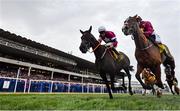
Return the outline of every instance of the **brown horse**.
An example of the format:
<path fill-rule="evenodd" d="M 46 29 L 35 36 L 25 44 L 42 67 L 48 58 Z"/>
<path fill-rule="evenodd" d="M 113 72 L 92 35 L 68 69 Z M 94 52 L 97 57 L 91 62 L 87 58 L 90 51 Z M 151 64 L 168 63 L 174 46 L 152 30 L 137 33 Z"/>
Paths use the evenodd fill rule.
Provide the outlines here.
<path fill-rule="evenodd" d="M 80 30 L 80 31 L 82 34 L 80 47 L 79 48 L 82 53 L 86 53 L 88 50 L 88 49 L 92 47 L 94 54 L 96 58 L 95 62 L 97 69 L 99 72 L 101 77 L 105 83 L 109 94 L 110 99 L 114 98 L 113 97 L 111 91 L 112 88 L 112 90 L 116 89 L 114 87 L 114 79 L 116 74 L 119 74 L 120 76 L 124 76 L 124 74 L 119 72 L 123 69 L 125 71 L 128 77 L 129 81 L 129 91 L 130 95 L 134 95 L 133 94 L 131 86 L 131 78 L 130 71 L 134 70 L 133 69 L 131 65 L 130 67 L 130 61 L 128 57 L 123 53 L 121 52 L 122 57 L 121 61 L 115 61 L 111 54 L 110 52 L 109 54 L 109 49 L 103 45 L 100 45 L 100 44 L 92 34 L 91 35 L 92 26 L 88 29 L 90 30 L 84 31 Z M 106 75 L 107 74 L 109 74 L 110 78 L 111 85 L 111 89 L 110 88 Z"/>
<path fill-rule="evenodd" d="M 136 48 L 135 52 L 135 56 L 138 64 L 137 63 L 137 68 L 136 77 L 137 79 L 140 83 L 144 89 L 151 89 L 151 87 L 150 86 L 143 83 L 140 77 L 140 75 L 143 69 L 146 68 L 150 68 L 150 69 L 156 76 L 157 81 L 156 84 L 159 88 L 164 88 L 164 87 L 161 80 L 161 70 L 160 66 L 162 62 L 165 67 L 169 64 L 171 67 L 172 73 L 174 73 L 175 64 L 174 61 L 173 57 L 169 58 L 160 53 L 160 49 L 155 45 L 148 39 L 146 37 L 143 33 L 143 31 L 141 30 L 137 21 L 137 15 L 133 16 L 135 17 L 130 17 L 127 19 L 126 20 L 124 25 L 122 29 L 123 33 L 126 35 L 132 35 L 132 37 L 134 40 Z M 166 45 L 166 49 L 169 51 L 167 47 Z M 162 59 L 163 58 L 165 59 Z"/>

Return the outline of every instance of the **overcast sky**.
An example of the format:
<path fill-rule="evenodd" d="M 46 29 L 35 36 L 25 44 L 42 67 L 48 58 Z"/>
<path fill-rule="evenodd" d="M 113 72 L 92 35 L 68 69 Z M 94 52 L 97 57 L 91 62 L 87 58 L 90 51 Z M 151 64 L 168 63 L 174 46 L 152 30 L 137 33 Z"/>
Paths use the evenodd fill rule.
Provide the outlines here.
<path fill-rule="evenodd" d="M 74 55 L 90 61 L 94 62 L 95 58 L 93 53 L 82 54 L 79 50 L 80 40 L 81 34 L 78 29 L 87 30 L 91 24 L 93 26 L 92 33 L 98 39 L 98 33 L 97 28 L 102 25 L 106 27 L 108 31 L 109 30 L 114 31 L 117 37 L 119 43 L 117 49 L 123 52 L 129 56 L 132 65 L 136 67 L 136 61 L 134 56 L 135 48 L 134 42 L 130 36 L 126 36 L 122 33 L 121 29 L 123 25 L 123 21 L 128 17 L 137 14 L 141 16 L 145 20 L 150 21 L 153 25 L 156 32 L 161 36 L 162 42 L 166 44 L 169 48 L 176 61 L 176 76 L 180 82 L 180 47 L 178 44 L 180 41 L 180 0 L 0 0 L 0 28 L 22 36 L 32 40 L 36 41 L 65 52 L 70 52 Z M 136 80 L 134 76 L 135 71 L 132 75 L 133 80 Z M 163 72 L 162 72 L 163 81 L 165 76 Z M 162 71 L 163 71 L 164 69 L 162 66 Z"/>

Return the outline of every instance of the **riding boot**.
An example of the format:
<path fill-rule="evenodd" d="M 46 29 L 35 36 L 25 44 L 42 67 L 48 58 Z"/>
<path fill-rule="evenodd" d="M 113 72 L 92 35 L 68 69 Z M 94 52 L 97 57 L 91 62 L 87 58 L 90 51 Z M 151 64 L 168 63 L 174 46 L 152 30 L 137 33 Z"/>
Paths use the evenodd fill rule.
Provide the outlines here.
<path fill-rule="evenodd" d="M 146 38 L 151 41 L 153 44 L 159 48 L 159 46 L 157 42 L 155 40 L 155 35 L 152 35 L 149 37 Z"/>

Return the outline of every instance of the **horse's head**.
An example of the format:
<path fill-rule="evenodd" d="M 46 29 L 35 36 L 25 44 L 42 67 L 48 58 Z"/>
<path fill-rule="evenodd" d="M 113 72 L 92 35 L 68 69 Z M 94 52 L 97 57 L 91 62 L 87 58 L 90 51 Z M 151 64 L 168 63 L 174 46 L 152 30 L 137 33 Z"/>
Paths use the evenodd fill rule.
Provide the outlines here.
<path fill-rule="evenodd" d="M 135 26 L 137 26 L 138 22 L 138 15 L 136 15 L 132 17 L 131 16 L 127 18 L 124 22 L 124 24 L 122 28 L 122 32 L 126 35 L 132 35 L 135 31 Z"/>
<path fill-rule="evenodd" d="M 90 46 L 91 48 L 95 40 L 94 36 L 91 34 L 92 26 L 90 26 L 89 30 L 84 31 L 80 30 L 80 31 L 82 34 L 81 39 L 81 43 L 79 48 L 82 53 L 86 53 L 90 48 Z"/>

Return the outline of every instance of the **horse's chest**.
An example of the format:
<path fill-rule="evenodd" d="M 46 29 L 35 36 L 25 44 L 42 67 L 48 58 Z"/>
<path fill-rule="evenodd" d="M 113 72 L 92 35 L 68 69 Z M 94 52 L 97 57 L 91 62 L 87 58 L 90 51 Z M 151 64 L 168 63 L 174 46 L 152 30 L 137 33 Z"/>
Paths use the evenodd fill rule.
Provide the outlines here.
<path fill-rule="evenodd" d="M 142 53 L 136 52 L 135 55 L 136 58 L 138 63 L 143 64 L 150 65 L 159 63 L 159 60 L 155 57 L 151 56 L 150 54 L 146 52 Z"/>

